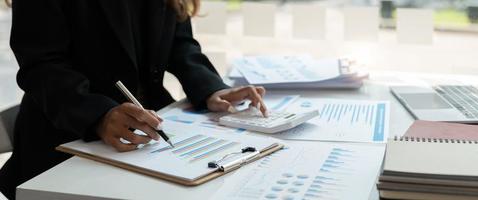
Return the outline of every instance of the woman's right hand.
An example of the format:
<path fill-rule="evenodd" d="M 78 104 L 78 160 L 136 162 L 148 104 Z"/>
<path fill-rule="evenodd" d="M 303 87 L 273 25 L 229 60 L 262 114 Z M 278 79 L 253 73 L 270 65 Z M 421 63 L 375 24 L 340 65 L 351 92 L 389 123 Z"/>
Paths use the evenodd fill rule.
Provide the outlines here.
<path fill-rule="evenodd" d="M 96 130 L 98 135 L 105 143 L 114 147 L 118 152 L 123 152 L 135 150 L 139 144 L 147 144 L 151 139 L 155 140 L 159 140 L 159 136 L 156 131 L 161 128 L 160 127 L 162 120 L 157 116 L 155 112 L 150 110 L 144 110 L 131 103 L 124 103 L 111 109 L 102 119 L 98 125 Z M 148 135 L 145 136 L 137 135 L 130 130 L 132 129 L 139 129 Z M 119 139 L 121 138 L 130 142 L 130 144 L 125 144 Z"/>

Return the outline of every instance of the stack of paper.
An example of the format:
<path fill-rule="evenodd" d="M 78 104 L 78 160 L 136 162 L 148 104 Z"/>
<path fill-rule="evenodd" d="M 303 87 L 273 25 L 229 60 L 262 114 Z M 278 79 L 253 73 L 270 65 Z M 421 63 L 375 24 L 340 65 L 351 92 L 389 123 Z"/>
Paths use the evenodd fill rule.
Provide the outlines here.
<path fill-rule="evenodd" d="M 281 89 L 287 89 L 328 88 L 358 88 L 362 86 L 364 79 L 368 78 L 368 73 L 361 72 L 353 68 L 352 62 L 347 59 L 325 59 L 317 60 L 309 56 L 252 56 L 237 59 L 233 61 L 233 69 L 228 77 L 235 81 L 235 85 L 260 85 L 270 89 L 274 88 Z"/>

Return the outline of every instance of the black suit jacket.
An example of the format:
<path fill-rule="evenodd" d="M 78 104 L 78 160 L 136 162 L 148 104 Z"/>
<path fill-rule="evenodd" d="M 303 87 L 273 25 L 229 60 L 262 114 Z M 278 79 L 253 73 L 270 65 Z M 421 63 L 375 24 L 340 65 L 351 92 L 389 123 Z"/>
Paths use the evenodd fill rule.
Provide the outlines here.
<path fill-rule="evenodd" d="M 107 111 L 121 103 L 126 101 L 113 84 L 119 79 L 136 95 L 140 95 L 145 107 L 158 109 L 174 101 L 162 85 L 165 70 L 171 72 L 179 79 L 190 102 L 197 107 L 205 108 L 205 99 L 214 92 L 227 87 L 222 81 L 206 56 L 202 53 L 199 45 L 192 35 L 190 20 L 177 22 L 175 11 L 162 0 L 150 0 L 146 11 L 148 16 L 145 55 L 144 66 L 138 66 L 131 27 L 131 22 L 124 13 L 126 8 L 125 0 L 14 0 L 13 5 L 13 22 L 11 36 L 11 45 L 20 67 L 17 77 L 18 85 L 25 91 L 16 125 L 14 140 L 14 152 L 12 157 L 0 172 L 0 188 L 5 195 L 12 198 L 14 194 L 14 187 L 68 158 L 66 154 L 57 152 L 53 149 L 60 144 L 81 138 L 88 141 L 98 139 L 94 130 L 96 123 Z M 147 73 L 140 74 L 140 68 Z"/>

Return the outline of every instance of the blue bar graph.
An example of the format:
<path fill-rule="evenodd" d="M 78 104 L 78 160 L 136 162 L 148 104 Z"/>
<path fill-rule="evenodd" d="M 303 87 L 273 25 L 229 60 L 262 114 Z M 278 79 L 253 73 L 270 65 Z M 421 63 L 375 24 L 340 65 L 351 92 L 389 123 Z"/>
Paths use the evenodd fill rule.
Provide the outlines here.
<path fill-rule="evenodd" d="M 186 151 L 190 149 L 192 149 L 200 145 L 210 141 L 215 139 L 211 137 L 209 137 L 204 139 L 203 139 L 187 145 L 180 148 L 176 149 L 171 152 L 176 153 L 180 153 Z"/>
<path fill-rule="evenodd" d="M 384 121 L 385 110 L 386 108 L 384 103 L 379 103 L 381 104 L 373 105 L 349 104 L 325 104 L 320 110 L 319 114 L 319 118 L 328 122 L 334 121 L 339 122 L 345 118 L 353 125 L 358 124 L 369 125 L 369 126 L 373 125 L 374 120 L 380 120 Z"/>
<path fill-rule="evenodd" d="M 204 135 L 193 135 L 180 140 L 176 142 L 172 141 L 176 147 L 172 148 L 169 145 L 165 147 L 160 148 L 149 153 L 166 153 L 173 154 L 177 155 L 179 159 L 187 159 L 191 162 L 202 159 L 221 152 L 241 143 L 236 142 L 232 142 L 225 139 L 221 139 L 213 137 L 208 137 Z"/>
<path fill-rule="evenodd" d="M 225 150 L 234 146 L 240 143 L 235 142 L 231 142 L 226 144 L 225 144 L 209 151 L 203 153 L 195 156 L 193 158 L 191 161 L 191 162 L 208 157 L 209 156 Z"/>
<path fill-rule="evenodd" d="M 387 108 L 386 103 L 366 104 L 331 103 L 327 103 L 322 106 L 319 110 L 319 114 L 318 119 L 323 123 L 329 124 L 327 123 L 348 124 L 352 127 L 363 128 L 370 130 L 371 139 L 374 141 L 380 142 L 385 139 L 386 119 Z"/>
<path fill-rule="evenodd" d="M 279 103 L 272 107 L 273 110 L 279 110 L 295 98 L 294 96 L 287 96 L 283 98 Z"/>
<path fill-rule="evenodd" d="M 180 155 L 181 157 L 186 156 L 188 156 L 198 154 L 209 149 L 224 143 L 227 141 L 225 140 L 218 140 L 216 141 L 211 143 L 195 149 L 191 150 Z"/>
<path fill-rule="evenodd" d="M 344 148 L 333 147 L 330 151 L 324 163 L 323 162 L 319 169 L 319 174 L 315 176 L 312 182 L 306 190 L 302 199 L 327 199 L 333 196 L 336 196 L 341 193 L 344 187 L 348 186 L 341 184 L 339 177 L 348 177 L 348 174 L 353 172 L 351 168 L 347 168 L 347 167 L 355 164 L 353 158 L 357 155 L 354 151 Z M 368 108 L 365 106 L 361 108 L 360 113 L 366 114 Z"/>
<path fill-rule="evenodd" d="M 378 104 L 377 107 L 376 119 L 375 123 L 374 134 L 374 141 L 381 141 L 384 139 L 385 121 L 385 104 Z"/>
<path fill-rule="evenodd" d="M 203 137 L 205 137 L 202 135 L 195 135 L 184 139 L 177 142 L 173 141 L 175 148 L 181 147 L 183 145 L 187 143 Z M 171 148 L 168 144 L 168 146 L 161 148 L 151 152 L 149 153 L 157 153 L 171 149 Z"/>
<path fill-rule="evenodd" d="M 168 116 L 163 119 L 168 120 L 180 123 L 189 124 L 193 124 L 195 121 L 193 119 L 189 119 L 185 117 L 175 116 L 177 115 L 171 115 L 173 116 Z"/>

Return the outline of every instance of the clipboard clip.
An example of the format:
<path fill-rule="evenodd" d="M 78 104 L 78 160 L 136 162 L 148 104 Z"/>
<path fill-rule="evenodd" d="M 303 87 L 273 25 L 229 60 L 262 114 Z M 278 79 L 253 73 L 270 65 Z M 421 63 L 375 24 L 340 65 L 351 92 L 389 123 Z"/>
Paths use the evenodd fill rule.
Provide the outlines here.
<path fill-rule="evenodd" d="M 224 157 L 219 160 L 210 162 L 208 163 L 208 167 L 211 168 L 216 168 L 220 171 L 224 172 L 228 172 L 241 166 L 248 163 L 253 160 L 258 156 L 259 156 L 260 152 L 253 147 L 246 147 L 241 150 L 241 152 L 236 152 L 225 155 Z M 250 153 L 230 161 L 224 164 L 219 164 L 222 162 L 227 158 L 234 155 L 243 154 L 248 153 L 249 151 Z"/>

